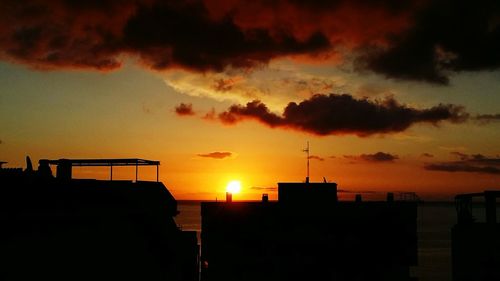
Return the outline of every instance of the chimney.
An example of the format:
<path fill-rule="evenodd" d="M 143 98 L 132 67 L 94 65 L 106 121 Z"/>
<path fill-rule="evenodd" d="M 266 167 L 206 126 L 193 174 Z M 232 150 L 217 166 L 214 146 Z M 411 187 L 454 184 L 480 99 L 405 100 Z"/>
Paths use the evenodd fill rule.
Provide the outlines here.
<path fill-rule="evenodd" d="M 355 202 L 357 203 L 361 203 L 362 202 L 362 198 L 361 194 L 356 194 L 355 197 Z"/>
<path fill-rule="evenodd" d="M 232 193 L 230 192 L 226 192 L 226 201 L 227 203 L 231 203 L 232 201 Z"/>
<path fill-rule="evenodd" d="M 267 203 L 269 201 L 268 196 L 268 195 L 269 194 L 265 193 L 263 194 L 262 195 L 262 201 L 263 203 Z"/>

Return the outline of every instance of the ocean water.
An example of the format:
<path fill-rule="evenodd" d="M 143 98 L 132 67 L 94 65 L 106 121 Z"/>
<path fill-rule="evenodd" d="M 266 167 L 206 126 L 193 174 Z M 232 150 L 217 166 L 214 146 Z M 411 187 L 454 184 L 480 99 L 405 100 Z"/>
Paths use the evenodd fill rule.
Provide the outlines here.
<path fill-rule="evenodd" d="M 412 275 L 416 277 L 421 281 L 451 281 L 451 228 L 456 222 L 456 216 L 455 205 L 452 203 L 426 203 L 419 206 L 418 211 L 418 246 L 419 264 L 411 269 Z M 201 227 L 201 219 L 200 206 L 199 202 L 191 201 L 179 201 L 179 208 L 180 214 L 176 217 L 176 221 L 183 230 L 192 230 L 200 233 Z M 473 210 L 474 216 L 479 220 L 484 220 L 484 215 L 482 210 L 478 207 Z"/>

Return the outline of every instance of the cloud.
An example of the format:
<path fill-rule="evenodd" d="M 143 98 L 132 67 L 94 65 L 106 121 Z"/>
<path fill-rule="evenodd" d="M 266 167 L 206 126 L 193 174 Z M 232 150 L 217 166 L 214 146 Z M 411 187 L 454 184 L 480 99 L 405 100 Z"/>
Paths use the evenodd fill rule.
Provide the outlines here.
<path fill-rule="evenodd" d="M 349 62 L 355 57 L 358 71 L 370 70 L 392 78 L 422 81 L 446 84 L 450 72 L 488 70 L 500 68 L 500 26 L 498 16 L 500 5 L 494 1 L 480 1 L 474 5 L 450 0 L 436 1 L 376 1 L 354 0 L 318 1 L 289 0 L 269 1 L 182 0 L 92 1 L 37 0 L 21 1 L 5 0 L 0 2 L 0 51 L 2 59 L 24 64 L 39 69 L 76 68 L 80 69 L 109 70 L 120 68 L 124 57 L 133 56 L 148 68 L 158 70 L 179 68 L 200 72 L 220 72 L 228 68 L 252 68 L 264 65 L 276 58 L 291 57 L 313 61 Z"/>
<path fill-rule="evenodd" d="M 344 155 L 344 158 L 352 160 L 359 160 L 369 162 L 393 162 L 400 158 L 396 155 L 395 155 L 388 153 L 380 152 L 376 152 L 378 153 L 371 154 L 351 155 Z"/>
<path fill-rule="evenodd" d="M 435 163 L 431 163 L 424 165 L 424 169 L 433 171 L 456 172 L 469 172 L 473 173 L 496 174 L 500 174 L 500 157 L 490 157 L 480 154 L 467 154 L 459 152 L 451 152 L 451 154 L 459 158 L 459 161 L 455 161 Z"/>
<path fill-rule="evenodd" d="M 438 163 L 436 164 L 428 164 L 423 167 L 427 170 L 435 171 L 454 172 L 470 172 L 475 173 L 496 174 L 496 175 L 500 174 L 500 169 L 496 167 L 490 166 L 476 166 L 468 164 L 462 163 Z"/>
<path fill-rule="evenodd" d="M 423 153 L 419 156 L 428 158 L 432 158 L 435 156 L 429 153 Z"/>
<path fill-rule="evenodd" d="M 6 59 L 29 65 L 40 69 L 81 68 L 101 70 L 111 70 L 121 66 L 121 56 L 128 55 L 139 57 L 142 63 L 151 69 L 160 70 L 172 68 L 180 68 L 198 71 L 221 71 L 229 66 L 245 68 L 263 64 L 276 57 L 313 53 L 330 48 L 330 42 L 326 35 L 316 28 L 300 36 L 286 29 L 268 26 L 244 26 L 240 24 L 231 11 L 219 16 L 212 14 L 213 7 L 223 5 L 222 1 L 179 1 L 142 0 L 120 2 L 108 0 L 98 1 L 65 1 L 59 0 L 49 1 L 33 0 L 28 2 L 4 1 L 0 4 L 0 51 Z M 270 11 L 274 8 L 266 4 L 263 9 Z"/>
<path fill-rule="evenodd" d="M 230 152 L 210 152 L 212 153 L 201 154 L 197 154 L 197 156 L 206 158 L 221 159 L 227 158 L 232 156 L 232 153 Z"/>
<path fill-rule="evenodd" d="M 233 105 L 227 110 L 219 114 L 218 118 L 222 123 L 231 125 L 250 119 L 256 120 L 272 128 L 286 128 L 322 136 L 331 135 L 352 134 L 364 137 L 375 134 L 383 134 L 400 132 L 417 123 L 424 123 L 436 125 L 444 121 L 455 123 L 465 122 L 469 117 L 464 107 L 450 104 L 441 104 L 425 109 L 412 108 L 398 103 L 394 98 L 390 97 L 382 101 L 371 101 L 367 99 L 357 99 L 347 94 L 333 94 L 327 95 L 317 94 L 299 103 L 291 102 L 285 107 L 282 116 L 271 112 L 265 104 L 257 99 L 244 105 Z"/>
<path fill-rule="evenodd" d="M 265 102 L 268 107 L 274 110 L 282 109 L 289 101 L 299 101 L 309 97 L 314 93 L 337 91 L 342 91 L 346 83 L 342 77 L 331 75 L 312 75 L 305 72 L 284 62 L 280 63 L 276 62 L 269 65 L 269 67 L 257 69 L 250 72 L 234 69 L 230 69 L 224 72 L 218 73 L 195 73 L 183 71 L 172 71 L 163 75 L 165 83 L 177 92 L 196 97 L 206 97 L 220 101 L 227 101 L 241 103 L 257 99 Z"/>
<path fill-rule="evenodd" d="M 397 157 L 399 156 L 386 153 L 382 152 L 378 152 L 374 154 L 362 154 L 361 153 L 360 158 L 366 161 L 375 162 L 391 162 L 399 158 Z"/>
<path fill-rule="evenodd" d="M 500 121 L 500 114 L 480 114 L 476 116 L 475 115 L 475 120 L 482 124 L 486 124 L 488 123 Z"/>
<path fill-rule="evenodd" d="M 400 33 L 391 35 L 388 46 L 365 46 L 357 61 L 360 68 L 373 70 L 388 77 L 408 80 L 423 81 L 439 84 L 447 84 L 449 80 L 448 76 L 450 72 L 488 70 L 500 68 L 500 56 L 497 51 L 500 47 L 500 22 L 498 16 L 500 9 L 500 3 L 493 1 L 481 1 L 473 5 L 463 1 L 443 0 L 445 1 L 429 1 L 419 9 L 413 12 L 411 18 L 413 22 L 411 27 Z"/>
<path fill-rule="evenodd" d="M 469 156 L 469 155 L 466 154 L 458 151 L 453 151 L 449 153 L 451 154 L 458 157 L 462 160 L 468 160 Z"/>
<path fill-rule="evenodd" d="M 192 104 L 190 104 L 180 103 L 179 105 L 175 107 L 175 111 L 177 115 L 182 116 L 191 116 L 197 114 L 193 111 Z"/>
<path fill-rule="evenodd" d="M 311 155 L 310 154 L 309 159 L 312 159 L 320 161 L 324 161 L 325 159 L 319 156 L 315 155 Z"/>
<path fill-rule="evenodd" d="M 264 191 L 268 191 L 273 192 L 277 191 L 277 188 L 275 187 L 259 187 L 255 186 L 250 188 L 253 190 Z"/>

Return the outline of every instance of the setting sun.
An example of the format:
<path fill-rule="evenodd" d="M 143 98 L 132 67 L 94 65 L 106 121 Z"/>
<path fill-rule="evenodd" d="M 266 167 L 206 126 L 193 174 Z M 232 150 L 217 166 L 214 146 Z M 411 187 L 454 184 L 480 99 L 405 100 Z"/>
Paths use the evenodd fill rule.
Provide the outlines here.
<path fill-rule="evenodd" d="M 226 191 L 233 194 L 239 193 L 241 190 L 241 182 L 237 180 L 232 180 L 227 184 Z"/>

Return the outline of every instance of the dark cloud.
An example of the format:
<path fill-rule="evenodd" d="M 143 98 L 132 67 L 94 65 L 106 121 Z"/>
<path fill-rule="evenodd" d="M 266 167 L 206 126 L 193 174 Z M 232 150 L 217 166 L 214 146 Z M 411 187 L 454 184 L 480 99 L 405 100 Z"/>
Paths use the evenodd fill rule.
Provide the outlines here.
<path fill-rule="evenodd" d="M 270 127 L 288 128 L 317 135 L 328 135 L 351 134 L 362 136 L 400 132 L 417 123 L 426 123 L 436 125 L 441 122 L 446 121 L 454 123 L 460 123 L 465 121 L 470 117 L 462 106 L 447 104 L 441 104 L 425 109 L 419 109 L 400 104 L 393 98 L 388 98 L 383 101 L 372 101 L 365 99 L 359 99 L 347 94 L 339 95 L 335 94 L 325 95 L 318 94 L 299 103 L 292 102 L 287 105 L 282 115 L 278 115 L 270 111 L 265 104 L 257 100 L 248 103 L 244 106 L 240 105 L 233 105 L 226 111 L 218 115 L 219 120 L 226 124 L 234 124 L 247 119 L 254 119 Z"/>
<path fill-rule="evenodd" d="M 320 31 L 314 31 L 302 39 L 287 30 L 275 30 L 265 26 L 249 28 L 238 26 L 236 21 L 229 13 L 219 18 L 214 18 L 202 0 L 184 1 L 177 0 L 169 1 L 152 0 L 122 1 L 105 0 L 101 1 L 35 0 L 19 2 L 6 0 L 0 3 L 0 50 L 4 59 L 24 63 L 39 69 L 82 68 L 101 70 L 111 70 L 121 66 L 120 56 L 127 54 L 139 57 L 147 67 L 158 70 L 178 67 L 198 71 L 220 71 L 229 66 L 238 67 L 250 67 L 267 62 L 272 58 L 289 55 L 308 54 L 330 48 L 330 42 Z"/>
<path fill-rule="evenodd" d="M 190 116 L 195 115 L 195 112 L 193 110 L 192 104 L 190 104 L 180 103 L 179 105 L 175 107 L 175 111 L 177 115 L 184 116 Z"/>
<path fill-rule="evenodd" d="M 233 156 L 231 152 L 210 152 L 212 153 L 201 154 L 197 154 L 197 156 L 207 158 L 222 159 Z"/>
<path fill-rule="evenodd" d="M 391 154 L 382 152 L 378 152 L 374 154 L 364 154 L 360 155 L 360 158 L 366 161 L 377 162 L 391 162 L 399 158 L 397 157 L 399 156 Z"/>
<path fill-rule="evenodd" d="M 29 0 L 25 1 L 5 0 L 0 3 L 0 55 L 2 59 L 22 63 L 40 69 L 78 68 L 108 70 L 120 68 L 123 55 L 137 56 L 149 68 L 160 70 L 177 67 L 198 71 L 221 71 L 227 67 L 246 68 L 264 64 L 275 58 L 307 54 L 310 60 L 322 60 L 326 58 L 342 56 L 347 59 L 355 57 L 359 69 L 375 71 L 392 78 L 415 80 L 443 84 L 447 83 L 449 72 L 487 70 L 500 68 L 500 18 L 500 1 L 478 0 L 472 5 L 466 0 L 419 1 L 373 0 L 351 0 L 317 1 L 287 0 L 269 1 L 265 0 L 245 1 L 205 0 L 136 0 L 132 1 L 98 0 Z"/>
<path fill-rule="evenodd" d="M 310 154 L 309 159 L 312 159 L 320 161 L 324 161 L 325 159 L 319 156 L 315 155 L 311 155 Z"/>
<path fill-rule="evenodd" d="M 393 34 L 389 39 L 388 47 L 365 47 L 362 52 L 365 53 L 357 60 L 362 68 L 367 68 L 379 73 L 385 74 L 387 77 L 430 82 L 440 84 L 447 84 L 449 71 L 472 71 L 496 69 L 500 67 L 500 23 L 499 18 L 500 2 L 487 0 L 475 2 L 474 6 L 467 1 L 442 0 L 444 1 L 429 1 L 418 9 L 412 14 L 413 23 L 407 30 L 398 34 Z"/>
<path fill-rule="evenodd" d="M 436 163 L 432 163 L 424 165 L 424 169 L 429 170 L 435 171 L 456 172 L 469 172 L 491 174 L 500 174 L 500 157 L 491 157 L 485 156 L 481 154 L 467 154 L 459 152 L 450 152 L 454 155 L 459 158 L 459 161 L 455 161 Z"/>
<path fill-rule="evenodd" d="M 488 123 L 500 121 L 500 114 L 482 114 L 475 116 L 475 121 L 476 119 L 479 123 L 486 124 Z"/>
<path fill-rule="evenodd" d="M 435 164 L 428 164 L 423 167 L 427 170 L 435 171 L 454 172 L 470 172 L 475 173 L 496 174 L 500 174 L 500 169 L 496 167 L 490 166 L 475 166 L 470 164 L 460 163 L 439 163 Z"/>
<path fill-rule="evenodd" d="M 388 153 L 380 152 L 376 152 L 378 153 L 371 154 L 351 155 L 344 155 L 344 158 L 352 160 L 358 160 L 370 162 L 393 162 L 400 158 L 396 155 L 395 155 Z"/>
<path fill-rule="evenodd" d="M 423 153 L 422 152 L 421 157 L 432 158 L 435 156 L 429 153 Z"/>
<path fill-rule="evenodd" d="M 470 163 L 478 164 L 499 165 L 500 165 L 500 157 L 488 157 L 484 155 L 480 154 L 467 154 L 459 152 L 451 152 L 451 154 L 457 157 L 462 161 Z"/>

